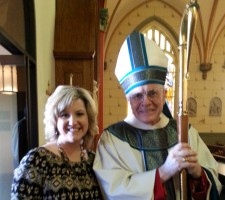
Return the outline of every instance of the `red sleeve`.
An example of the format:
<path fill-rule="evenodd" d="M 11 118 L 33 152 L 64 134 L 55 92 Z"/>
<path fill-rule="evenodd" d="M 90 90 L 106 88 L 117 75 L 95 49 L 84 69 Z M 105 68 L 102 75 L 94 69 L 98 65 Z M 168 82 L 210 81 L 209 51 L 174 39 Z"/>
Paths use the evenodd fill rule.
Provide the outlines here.
<path fill-rule="evenodd" d="M 206 199 L 208 188 L 209 190 L 209 183 L 205 174 L 204 170 L 202 170 L 202 173 L 200 178 L 198 179 L 194 179 L 190 177 L 189 182 L 189 186 L 192 193 L 193 198 L 197 200 L 198 199 Z"/>
<path fill-rule="evenodd" d="M 155 179 L 154 192 L 154 199 L 157 200 L 166 200 L 166 193 L 164 188 L 161 182 L 158 170 L 157 168 L 156 173 Z"/>

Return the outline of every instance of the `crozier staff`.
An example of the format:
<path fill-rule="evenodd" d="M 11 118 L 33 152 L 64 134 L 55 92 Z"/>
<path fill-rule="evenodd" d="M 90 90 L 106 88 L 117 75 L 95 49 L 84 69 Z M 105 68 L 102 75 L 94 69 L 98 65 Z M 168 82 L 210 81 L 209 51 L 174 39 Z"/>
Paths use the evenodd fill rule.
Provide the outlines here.
<path fill-rule="evenodd" d="M 189 74 L 189 66 L 192 44 L 195 32 L 199 6 L 196 0 L 191 0 L 187 5 L 182 18 L 180 30 L 179 41 L 180 48 L 179 55 L 179 79 L 178 102 L 178 106 L 177 125 L 177 129 L 179 137 L 179 141 L 182 143 L 188 143 L 188 131 L 189 127 L 188 120 L 187 94 Z M 188 191 L 187 180 L 187 173 L 185 168 L 180 173 L 181 200 L 187 200 Z"/>
<path fill-rule="evenodd" d="M 221 185 L 218 179 L 217 168 L 217 163 L 204 143 L 199 136 L 197 131 L 194 127 L 190 125 L 188 143 L 179 143 L 177 132 L 177 125 L 175 120 L 166 116 L 163 112 L 166 92 L 164 87 L 167 71 L 168 59 L 159 47 L 152 41 L 142 35 L 141 33 L 135 31 L 127 37 L 122 46 L 118 58 L 115 73 L 126 95 L 131 111 L 124 120 L 111 125 L 104 130 L 100 138 L 97 148 L 94 164 L 94 169 L 105 199 L 116 200 L 136 200 L 165 199 L 173 200 L 180 199 L 179 173 L 182 169 L 186 169 L 188 174 L 189 199 L 211 199 L 217 197 L 221 189 Z"/>

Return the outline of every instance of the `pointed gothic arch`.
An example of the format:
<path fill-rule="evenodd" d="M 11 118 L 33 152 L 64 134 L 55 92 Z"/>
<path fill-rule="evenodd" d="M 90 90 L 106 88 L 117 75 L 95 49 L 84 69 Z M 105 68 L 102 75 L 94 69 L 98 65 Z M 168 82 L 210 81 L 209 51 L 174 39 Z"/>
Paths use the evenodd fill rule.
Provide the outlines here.
<path fill-rule="evenodd" d="M 176 75 L 175 77 L 176 70 L 178 66 L 178 36 L 172 28 L 164 21 L 160 18 L 154 16 L 146 20 L 137 27 L 137 29 L 145 35 L 151 40 L 155 41 L 158 46 L 162 49 L 167 56 L 169 60 L 168 72 L 169 72 L 167 76 L 167 82 L 166 86 L 167 90 L 167 102 L 169 106 L 171 112 L 174 117 L 174 113 L 176 113 L 176 109 L 178 109 L 174 106 L 177 105 L 175 97 L 176 95 Z"/>

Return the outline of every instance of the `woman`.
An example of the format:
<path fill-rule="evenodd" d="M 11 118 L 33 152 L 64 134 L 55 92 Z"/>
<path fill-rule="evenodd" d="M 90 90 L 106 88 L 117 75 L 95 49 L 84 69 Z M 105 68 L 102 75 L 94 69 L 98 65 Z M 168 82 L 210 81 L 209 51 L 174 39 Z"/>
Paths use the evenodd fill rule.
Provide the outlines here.
<path fill-rule="evenodd" d="M 49 142 L 40 147 L 30 150 L 27 154 L 21 161 L 17 169 L 15 169 L 11 191 L 11 199 L 102 199 L 99 187 L 92 169 L 93 162 L 95 154 L 90 150 L 94 136 L 98 132 L 97 119 L 97 110 L 94 101 L 88 91 L 84 89 L 71 86 L 58 86 L 54 93 L 49 98 L 46 104 L 44 116 L 45 132 L 46 139 Z"/>

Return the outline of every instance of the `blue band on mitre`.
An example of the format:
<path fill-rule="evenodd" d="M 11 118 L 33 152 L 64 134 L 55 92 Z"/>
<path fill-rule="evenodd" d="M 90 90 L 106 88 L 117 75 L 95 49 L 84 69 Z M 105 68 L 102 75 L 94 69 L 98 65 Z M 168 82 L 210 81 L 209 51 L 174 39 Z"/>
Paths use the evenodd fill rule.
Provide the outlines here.
<path fill-rule="evenodd" d="M 137 68 L 141 66 L 149 66 L 146 52 L 146 48 L 144 40 L 144 36 L 141 34 L 137 32 L 135 33 L 137 34 L 131 34 L 131 35 L 127 37 L 127 43 L 130 59 L 131 64 L 132 68 L 133 69 Z"/>
<path fill-rule="evenodd" d="M 135 31 L 129 35 L 124 42 L 121 48 L 118 56 L 117 63 L 115 71 L 116 76 L 120 83 L 125 93 L 126 94 L 136 87 L 148 84 L 154 84 L 152 83 L 164 85 L 165 83 L 167 72 L 168 59 L 165 54 L 160 48 L 154 41 L 150 40 L 142 34 L 136 31 Z"/>
<path fill-rule="evenodd" d="M 159 84 L 164 85 L 165 83 L 166 76 L 167 72 L 167 69 L 162 67 L 156 66 L 149 66 L 147 67 L 141 67 L 137 68 L 126 75 L 120 82 L 121 85 L 125 93 L 126 94 L 134 88 L 142 85 L 149 84 Z"/>

